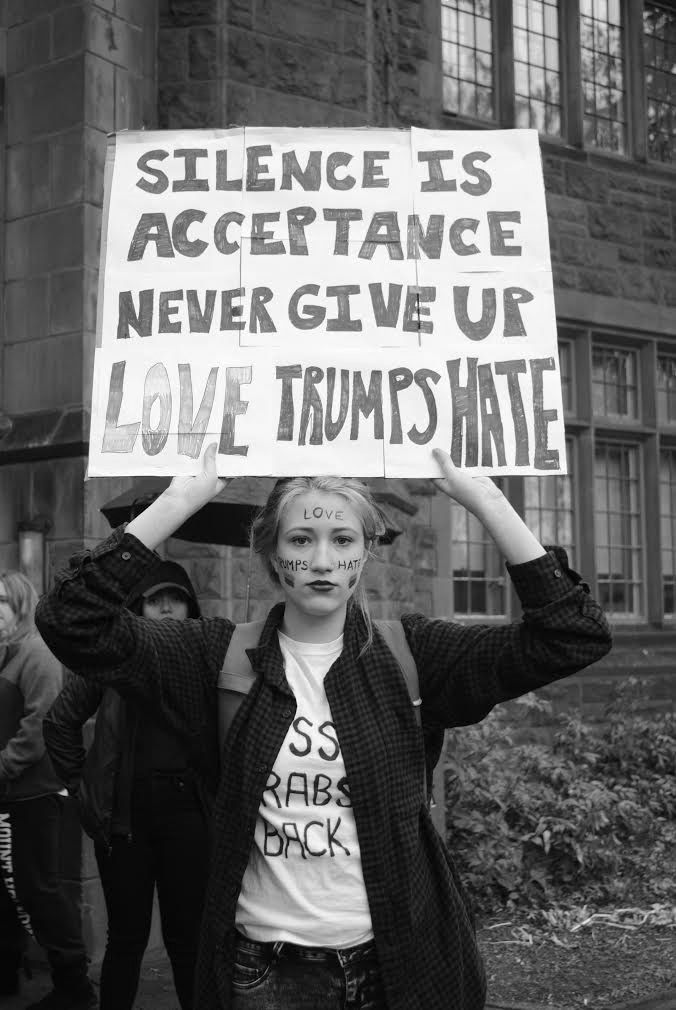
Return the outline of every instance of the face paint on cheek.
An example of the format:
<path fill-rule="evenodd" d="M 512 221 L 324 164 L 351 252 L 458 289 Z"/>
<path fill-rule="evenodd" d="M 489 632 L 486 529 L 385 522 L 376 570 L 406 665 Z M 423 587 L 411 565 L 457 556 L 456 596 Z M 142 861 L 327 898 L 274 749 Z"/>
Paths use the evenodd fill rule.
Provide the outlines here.
<path fill-rule="evenodd" d="M 291 576 L 284 573 L 283 580 L 286 585 L 290 587 L 295 587 L 295 579 Z"/>
<path fill-rule="evenodd" d="M 348 584 L 348 588 L 353 589 L 356 584 L 358 580 L 358 576 L 357 575 L 353 575 L 349 580 Z"/>

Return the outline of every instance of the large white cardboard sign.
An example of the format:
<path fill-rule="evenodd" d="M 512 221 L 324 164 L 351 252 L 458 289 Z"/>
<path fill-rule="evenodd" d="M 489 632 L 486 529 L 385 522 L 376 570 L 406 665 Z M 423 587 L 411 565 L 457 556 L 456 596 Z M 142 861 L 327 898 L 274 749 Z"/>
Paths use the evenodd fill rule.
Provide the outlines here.
<path fill-rule="evenodd" d="M 537 132 L 240 128 L 231 130 L 121 133 L 111 139 L 107 166 L 89 456 L 89 476 L 195 473 L 204 447 L 216 441 L 221 475 L 323 474 L 413 477 L 438 475 L 430 449 L 440 447 L 473 473 L 565 473 L 565 443 L 546 209 Z"/>

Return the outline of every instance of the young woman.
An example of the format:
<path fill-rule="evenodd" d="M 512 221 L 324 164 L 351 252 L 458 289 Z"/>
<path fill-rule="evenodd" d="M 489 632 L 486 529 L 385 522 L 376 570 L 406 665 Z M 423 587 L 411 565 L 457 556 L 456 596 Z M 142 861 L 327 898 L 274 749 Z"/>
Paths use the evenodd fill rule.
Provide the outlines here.
<path fill-rule="evenodd" d="M 480 1010 L 485 1001 L 485 978 L 462 888 L 447 850 L 433 826 L 422 793 L 423 758 L 422 737 L 400 667 L 368 617 L 361 576 L 380 529 L 379 513 L 366 487 L 360 481 L 335 478 L 294 478 L 278 483 L 253 529 L 253 541 L 285 599 L 270 611 L 257 647 L 248 652 L 256 680 L 237 712 L 220 755 L 217 728 L 217 683 L 235 625 L 223 618 L 157 625 L 137 620 L 121 605 L 131 585 L 157 561 L 151 550 L 220 489 L 213 446 L 205 454 L 201 475 L 177 479 L 146 511 L 91 552 L 78 554 L 39 607 L 38 626 L 52 649 L 75 671 L 161 708 L 165 718 L 183 732 L 197 759 L 218 781 L 213 824 L 214 847 L 201 938 L 196 995 L 199 1010 L 339 1010 Z M 471 626 L 409 614 L 401 620 L 419 673 L 423 720 L 453 726 L 479 721 L 498 703 L 581 669 L 607 652 L 611 638 L 605 618 L 579 577 L 539 544 L 492 481 L 455 469 L 447 455 L 434 451 L 442 472 L 438 487 L 478 517 L 503 553 L 524 609 L 523 621 L 507 626 Z"/>
<path fill-rule="evenodd" d="M 17 899 L 29 917 L 34 936 L 47 955 L 54 989 L 25 1010 L 93 1010 L 97 1005 L 96 993 L 88 976 L 88 960 L 82 936 L 79 899 L 73 883 L 64 876 L 64 869 L 79 865 L 80 851 L 72 851 L 76 835 L 65 829 L 67 796 L 46 754 L 42 730 L 43 717 L 61 689 L 63 681 L 62 668 L 35 631 L 34 614 L 37 597 L 34 588 L 23 574 L 17 571 L 0 574 L 0 808 L 9 811 L 12 866 Z M 9 995 L 19 990 L 19 975 L 26 939 L 16 906 L 0 873 L 0 995 Z"/>
<path fill-rule="evenodd" d="M 208 866 L 208 822 L 211 804 L 180 737 L 166 728 L 157 713 L 133 704 L 126 704 L 116 690 L 72 676 L 48 712 L 43 724 L 45 743 L 58 776 L 71 793 L 78 795 L 82 825 L 95 842 L 95 852 L 108 915 L 108 934 L 100 981 L 100 1010 L 130 1010 L 134 1005 L 143 957 L 150 936 L 154 894 L 157 887 L 162 935 L 171 963 L 177 996 L 182 1010 L 191 1010 L 198 938 Z M 201 616 L 199 606 L 188 573 L 176 562 L 162 561 L 133 590 L 127 605 L 133 613 L 153 621 L 180 621 Z M 83 725 L 96 713 L 93 742 L 85 758 Z"/>

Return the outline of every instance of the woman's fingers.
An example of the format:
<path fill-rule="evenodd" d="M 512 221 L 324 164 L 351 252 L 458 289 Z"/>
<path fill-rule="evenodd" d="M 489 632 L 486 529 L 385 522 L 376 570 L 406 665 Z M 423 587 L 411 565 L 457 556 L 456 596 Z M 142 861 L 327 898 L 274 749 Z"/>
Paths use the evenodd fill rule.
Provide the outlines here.
<path fill-rule="evenodd" d="M 491 498 L 501 497 L 502 492 L 489 477 L 481 476 L 472 476 L 468 471 L 456 466 L 448 454 L 438 449 L 433 449 L 432 453 L 441 471 L 441 478 L 433 478 L 435 485 L 444 493 L 475 514 L 480 509 L 482 503 Z"/>

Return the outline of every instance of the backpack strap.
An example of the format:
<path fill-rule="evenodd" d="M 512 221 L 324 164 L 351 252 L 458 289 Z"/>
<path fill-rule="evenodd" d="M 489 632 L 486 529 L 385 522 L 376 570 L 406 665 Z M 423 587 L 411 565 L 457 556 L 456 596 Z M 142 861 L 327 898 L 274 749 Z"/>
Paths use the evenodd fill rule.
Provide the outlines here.
<path fill-rule="evenodd" d="M 223 661 L 223 665 L 218 678 L 217 709 L 219 752 L 222 753 L 226 737 L 243 700 L 253 685 L 256 678 L 245 649 L 256 647 L 265 623 L 265 618 L 257 621 L 236 625 Z"/>
<path fill-rule="evenodd" d="M 397 662 L 404 676 L 418 726 L 422 729 L 421 707 L 422 701 L 420 694 L 419 679 L 416 662 L 410 649 L 401 620 L 375 620 L 374 624 L 382 635 L 389 650 Z M 423 786 L 423 795 L 428 800 L 427 763 L 425 760 Z"/>
<path fill-rule="evenodd" d="M 417 721 L 421 725 L 421 717 L 420 708 L 422 701 L 420 694 L 418 673 L 416 663 L 409 646 L 401 620 L 375 620 L 374 624 L 382 635 L 390 651 L 398 662 L 404 676 L 412 703 L 414 707 Z"/>

